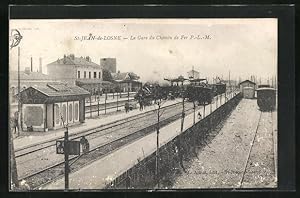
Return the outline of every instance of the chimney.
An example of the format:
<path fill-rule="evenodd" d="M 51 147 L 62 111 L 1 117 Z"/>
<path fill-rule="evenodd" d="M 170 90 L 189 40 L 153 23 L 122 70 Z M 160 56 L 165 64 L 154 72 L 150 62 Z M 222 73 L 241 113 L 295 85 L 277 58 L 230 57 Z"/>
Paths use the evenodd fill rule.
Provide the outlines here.
<path fill-rule="evenodd" d="M 71 61 L 72 60 L 74 60 L 75 59 L 75 55 L 74 54 L 70 54 Z"/>
<path fill-rule="evenodd" d="M 30 73 L 30 68 L 29 67 L 25 67 L 25 74 L 29 75 Z"/>
<path fill-rule="evenodd" d="M 91 58 L 88 56 L 86 56 L 86 61 L 91 62 Z"/>
<path fill-rule="evenodd" d="M 39 73 L 42 73 L 42 58 L 40 56 L 39 61 Z"/>
<path fill-rule="evenodd" d="M 64 53 L 63 64 L 67 63 L 66 62 L 66 55 Z"/>
<path fill-rule="evenodd" d="M 31 70 L 29 71 L 33 72 L 33 60 L 31 56 Z"/>

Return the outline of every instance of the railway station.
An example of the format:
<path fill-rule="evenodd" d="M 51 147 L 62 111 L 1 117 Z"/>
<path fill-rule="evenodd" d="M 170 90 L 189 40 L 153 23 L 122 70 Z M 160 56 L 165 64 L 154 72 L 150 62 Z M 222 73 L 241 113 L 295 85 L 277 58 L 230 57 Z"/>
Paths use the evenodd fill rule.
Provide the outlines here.
<path fill-rule="evenodd" d="M 276 92 L 270 88 L 257 88 L 257 97 L 248 97 L 244 90 L 248 88 L 248 84 L 241 91 L 238 87 L 231 89 L 222 88 L 227 84 L 217 83 L 208 88 L 206 84 L 192 84 L 194 90 L 185 89 L 193 94 L 187 94 L 175 97 L 166 97 L 162 94 L 157 95 L 156 102 L 149 103 L 145 110 L 138 108 L 134 109 L 128 113 L 122 109 L 119 113 L 113 114 L 108 113 L 98 117 L 87 117 L 84 124 L 69 127 L 69 135 L 72 141 L 86 136 L 89 146 L 89 152 L 69 156 L 70 168 L 68 189 L 126 189 L 151 187 L 156 188 L 190 188 L 224 187 L 233 188 L 245 187 L 253 185 L 258 186 L 262 183 L 252 184 L 255 169 L 255 177 L 264 178 L 260 180 L 271 186 L 276 186 L 276 157 L 277 128 L 275 124 L 276 118 Z M 30 143 L 26 143 L 26 138 L 15 139 L 16 161 L 18 167 L 22 166 L 19 172 L 20 181 L 25 181 L 31 189 L 63 189 L 65 184 L 65 179 L 62 171 L 53 171 L 53 168 L 63 170 L 63 155 L 55 154 L 55 141 L 64 139 L 65 128 L 54 130 L 54 133 L 30 138 Z M 164 93 L 162 88 L 153 86 L 148 88 L 144 87 L 136 95 L 151 98 L 151 94 Z M 40 166 L 36 167 L 26 159 L 35 152 L 35 163 L 40 160 Z M 178 93 L 178 88 L 184 88 L 183 84 L 175 89 L 168 88 L 169 94 Z M 213 90 L 212 98 L 202 97 Z M 258 150 L 263 150 L 267 153 L 257 155 Z M 90 96 L 80 96 L 82 101 Z M 224 180 L 236 181 L 232 183 L 226 182 L 222 184 Z M 48 150 L 46 156 L 42 147 Z M 23 94 L 34 91 L 24 90 Z M 159 130 L 157 126 L 157 119 L 159 119 Z M 118 159 L 123 163 L 115 163 Z M 192 83 L 198 81 L 193 78 Z M 247 113 L 247 120 L 243 119 Z M 132 100 L 139 99 L 134 96 Z M 34 97 L 34 94 L 26 94 Z M 220 160 L 224 163 L 220 166 Z M 264 164 L 268 164 L 268 170 Z M 188 180 L 193 181 L 189 185 Z M 156 179 L 159 172 L 160 177 Z M 200 90 L 196 89 L 197 85 Z"/>
<path fill-rule="evenodd" d="M 45 25 L 42 20 L 25 20 L 13 19 L 10 23 L 12 41 L 18 40 L 10 51 L 10 77 L 9 132 L 10 191 L 89 191 L 132 190 L 217 189 L 232 189 L 275 188 L 279 186 L 278 179 L 277 123 L 278 69 L 277 38 L 278 28 L 276 19 L 218 19 L 218 21 L 209 19 L 129 19 L 57 20 Z M 92 38 L 95 32 L 108 36 L 112 32 L 120 37 L 116 40 L 78 40 L 88 34 Z M 40 41 L 39 45 L 32 45 L 32 34 Z M 171 38 L 163 42 L 158 42 L 163 38 Z M 130 39 L 139 36 L 144 39 Z M 155 39 L 157 35 L 162 35 L 160 39 Z M 43 38 L 46 33 L 49 40 Z"/>

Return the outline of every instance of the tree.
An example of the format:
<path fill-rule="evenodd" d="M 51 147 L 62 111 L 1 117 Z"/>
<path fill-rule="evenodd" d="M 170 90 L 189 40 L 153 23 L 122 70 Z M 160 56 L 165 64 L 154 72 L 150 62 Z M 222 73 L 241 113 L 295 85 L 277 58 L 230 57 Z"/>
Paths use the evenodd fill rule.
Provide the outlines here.
<path fill-rule="evenodd" d="M 103 80 L 106 81 L 112 81 L 113 79 L 111 74 L 109 70 L 105 69 L 103 69 Z"/>

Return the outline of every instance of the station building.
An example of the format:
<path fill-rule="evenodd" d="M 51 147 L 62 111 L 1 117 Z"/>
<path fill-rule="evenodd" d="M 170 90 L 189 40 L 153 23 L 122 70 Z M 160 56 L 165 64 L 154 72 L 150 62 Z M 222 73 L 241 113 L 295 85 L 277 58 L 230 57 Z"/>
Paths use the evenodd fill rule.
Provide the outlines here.
<path fill-rule="evenodd" d="M 53 76 L 55 79 L 68 84 L 77 85 L 89 91 L 92 95 L 96 95 L 99 92 L 104 88 L 102 87 L 110 83 L 103 81 L 103 67 L 93 62 L 89 56 L 83 57 L 77 57 L 73 54 L 68 55 L 64 55 L 64 57 L 47 65 L 47 70 L 49 75 Z"/>
<path fill-rule="evenodd" d="M 253 98 L 255 97 L 256 83 L 249 80 L 247 80 L 240 82 L 239 85 L 240 92 L 242 93 L 244 98 Z"/>
<path fill-rule="evenodd" d="M 142 86 L 142 84 L 139 80 L 138 82 L 139 76 L 132 72 L 125 72 L 121 73 L 119 70 L 117 73 L 112 73 L 112 78 L 115 83 L 116 83 L 119 88 L 121 92 L 137 92 Z"/>
<path fill-rule="evenodd" d="M 75 85 L 70 85 L 59 83 L 47 83 L 47 84 L 35 86 L 30 87 L 20 92 L 21 112 L 21 126 L 23 131 L 46 131 L 55 129 L 62 128 L 68 123 L 68 126 L 76 124 L 83 123 L 85 119 L 85 98 L 89 97 L 90 93 L 82 88 Z"/>
<path fill-rule="evenodd" d="M 41 70 L 34 72 L 28 67 L 27 68 L 26 66 L 25 71 L 20 71 L 20 92 L 26 89 L 31 86 L 36 86 L 47 83 L 51 83 L 55 82 L 52 78 L 51 76 L 42 73 Z M 17 97 L 18 91 L 18 71 L 10 71 L 9 74 L 9 105 L 10 117 L 13 117 L 14 113 L 19 110 L 18 109 L 18 101 Z"/>

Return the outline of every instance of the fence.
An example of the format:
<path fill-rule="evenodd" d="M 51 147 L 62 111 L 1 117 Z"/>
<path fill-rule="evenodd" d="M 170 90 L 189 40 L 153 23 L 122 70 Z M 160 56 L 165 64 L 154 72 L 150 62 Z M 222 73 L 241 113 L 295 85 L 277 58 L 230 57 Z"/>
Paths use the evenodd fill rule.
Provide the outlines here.
<path fill-rule="evenodd" d="M 137 164 L 122 174 L 106 186 L 107 189 L 131 189 L 129 188 L 147 189 L 156 187 L 160 182 L 162 180 L 166 181 L 166 177 L 173 172 L 175 172 L 183 166 L 182 163 L 183 159 L 194 157 L 197 155 L 196 148 L 203 145 L 206 138 L 210 133 L 237 105 L 240 101 L 242 97 L 240 93 L 239 93 L 206 117 L 182 133 L 166 144 L 159 148 L 158 167 L 158 172 L 156 175 L 156 151 L 142 160 Z"/>
<path fill-rule="evenodd" d="M 134 101 L 133 97 L 135 96 L 136 92 L 131 92 L 127 93 L 112 93 L 104 94 L 101 96 L 92 96 L 86 99 L 85 108 L 86 117 L 90 117 L 97 116 L 104 113 L 105 115 L 108 111 L 110 112 L 114 110 L 117 111 L 124 109 L 124 104 L 129 101 L 131 102 Z"/>

